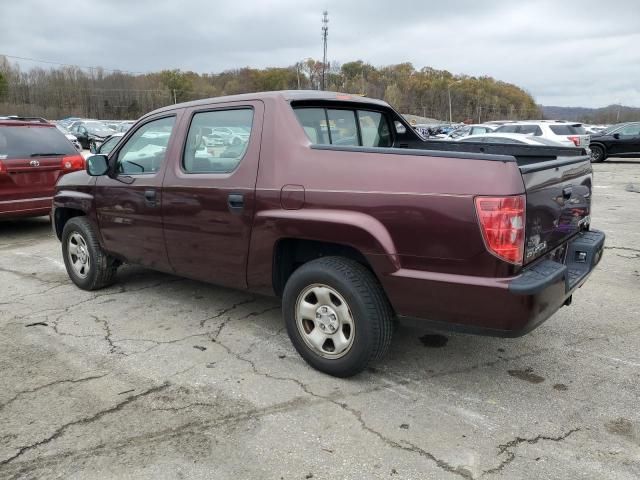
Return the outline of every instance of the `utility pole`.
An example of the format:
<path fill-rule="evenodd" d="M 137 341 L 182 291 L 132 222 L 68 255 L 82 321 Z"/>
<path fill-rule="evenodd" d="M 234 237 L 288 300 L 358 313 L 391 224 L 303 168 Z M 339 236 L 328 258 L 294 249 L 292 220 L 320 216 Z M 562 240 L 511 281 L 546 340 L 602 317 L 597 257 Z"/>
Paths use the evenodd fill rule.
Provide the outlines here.
<path fill-rule="evenodd" d="M 325 77 L 327 60 L 327 48 L 328 26 L 328 11 L 324 9 L 322 20 L 322 27 L 323 49 L 323 54 L 322 77 L 322 85 L 321 89 L 324 90 L 326 89 Z"/>
<path fill-rule="evenodd" d="M 173 91 L 174 104 L 177 104 L 176 95 L 176 91 L 174 88 Z"/>

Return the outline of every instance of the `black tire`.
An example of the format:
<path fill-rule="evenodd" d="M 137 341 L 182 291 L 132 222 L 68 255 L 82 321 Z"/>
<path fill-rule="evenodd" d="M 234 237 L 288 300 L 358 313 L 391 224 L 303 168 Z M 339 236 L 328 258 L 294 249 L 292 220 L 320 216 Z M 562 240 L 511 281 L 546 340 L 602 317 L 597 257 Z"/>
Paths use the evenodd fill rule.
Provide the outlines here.
<path fill-rule="evenodd" d="M 72 281 L 80 288 L 86 290 L 95 290 L 108 286 L 114 282 L 119 262 L 104 252 L 100 247 L 95 230 L 86 217 L 80 216 L 72 218 L 65 224 L 62 235 L 62 250 L 65 266 L 68 274 Z M 77 273 L 72 264 L 72 260 L 69 254 L 69 240 L 74 234 L 80 235 L 85 243 L 89 261 L 89 267 L 85 277 Z"/>
<path fill-rule="evenodd" d="M 598 163 L 603 162 L 606 158 L 606 153 L 603 147 L 602 147 L 598 145 L 592 145 L 591 147 L 590 145 L 591 153 L 591 162 L 594 163 Z"/>
<path fill-rule="evenodd" d="M 315 369 L 336 377 L 350 377 L 362 371 L 372 362 L 381 358 L 387 352 L 392 337 L 394 318 L 393 311 L 381 286 L 371 271 L 364 266 L 350 259 L 339 257 L 323 257 L 306 263 L 297 269 L 287 281 L 283 295 L 283 313 L 289 337 L 299 354 Z M 298 298 L 304 290 L 315 284 L 326 285 L 337 292 L 345 299 L 355 326 L 354 338 L 346 354 L 338 358 L 326 358 L 315 351 L 303 340 L 296 319 L 296 310 Z"/>

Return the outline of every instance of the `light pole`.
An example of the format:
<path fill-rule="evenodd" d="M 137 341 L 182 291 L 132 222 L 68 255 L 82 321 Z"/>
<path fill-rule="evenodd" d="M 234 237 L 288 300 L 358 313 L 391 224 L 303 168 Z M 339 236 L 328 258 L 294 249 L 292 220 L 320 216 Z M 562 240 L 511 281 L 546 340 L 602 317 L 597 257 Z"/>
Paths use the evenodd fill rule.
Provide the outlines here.
<path fill-rule="evenodd" d="M 458 81 L 451 82 L 447 84 L 448 97 L 449 109 L 449 117 L 450 125 L 452 122 L 452 111 L 451 90 L 451 86 L 455 84 L 459 83 L 463 80 L 456 80 Z"/>

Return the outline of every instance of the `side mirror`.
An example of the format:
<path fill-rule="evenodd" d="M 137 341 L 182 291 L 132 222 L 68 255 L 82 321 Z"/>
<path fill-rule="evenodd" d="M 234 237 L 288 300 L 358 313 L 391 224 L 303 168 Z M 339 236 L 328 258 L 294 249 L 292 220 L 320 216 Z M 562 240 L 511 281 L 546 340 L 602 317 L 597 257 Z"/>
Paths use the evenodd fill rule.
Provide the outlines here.
<path fill-rule="evenodd" d="M 620 139 L 620 133 L 614 133 L 613 136 L 614 139 Z"/>
<path fill-rule="evenodd" d="M 105 175 L 108 171 L 109 167 L 108 158 L 106 155 L 101 155 L 99 154 L 88 157 L 86 161 L 86 169 L 87 173 L 91 176 L 100 176 Z"/>

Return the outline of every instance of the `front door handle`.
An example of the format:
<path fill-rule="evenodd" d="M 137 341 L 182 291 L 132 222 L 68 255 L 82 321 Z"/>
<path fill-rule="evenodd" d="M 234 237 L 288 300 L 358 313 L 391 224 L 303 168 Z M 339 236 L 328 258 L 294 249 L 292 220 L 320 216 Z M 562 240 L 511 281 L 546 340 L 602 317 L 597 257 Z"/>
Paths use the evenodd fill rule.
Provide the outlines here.
<path fill-rule="evenodd" d="M 146 205 L 150 207 L 156 207 L 157 203 L 157 199 L 156 190 L 154 189 L 148 189 L 144 191 L 144 196 Z"/>
<path fill-rule="evenodd" d="M 244 196 L 241 194 L 228 194 L 228 204 L 229 210 L 233 213 L 238 213 L 242 211 L 244 207 Z"/>
<path fill-rule="evenodd" d="M 563 188 L 562 192 L 563 196 L 564 199 L 567 200 L 571 198 L 572 192 L 572 187 L 570 186 Z"/>

